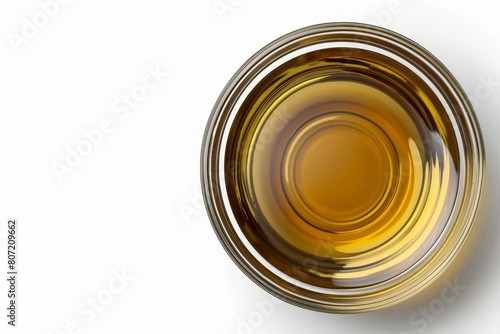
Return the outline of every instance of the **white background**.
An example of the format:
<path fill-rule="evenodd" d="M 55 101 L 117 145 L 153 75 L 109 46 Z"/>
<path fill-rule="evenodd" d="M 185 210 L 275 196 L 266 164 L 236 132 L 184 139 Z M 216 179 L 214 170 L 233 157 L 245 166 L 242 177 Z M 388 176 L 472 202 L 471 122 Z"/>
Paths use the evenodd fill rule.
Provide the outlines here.
<path fill-rule="evenodd" d="M 60 5 L 56 13 L 44 23 L 41 6 L 37 0 L 0 1 L 0 97 L 1 156 L 0 217 L 0 268 L 6 273 L 6 219 L 16 217 L 19 221 L 18 327 L 13 330 L 6 324 L 7 286 L 5 278 L 0 282 L 0 332 L 35 333 L 306 333 L 472 333 L 498 333 L 500 329 L 498 310 L 500 269 L 497 218 L 500 212 L 496 201 L 500 195 L 499 107 L 500 103 L 500 22 L 494 1 L 401 1 L 398 7 L 390 1 L 336 1 L 192 0 L 186 1 L 72 0 Z M 215 100 L 229 78 L 248 57 L 275 38 L 304 26 L 329 21 L 358 21 L 382 25 L 414 39 L 443 61 L 474 101 L 486 144 L 488 178 L 478 239 L 470 251 L 471 260 L 459 276 L 442 277 L 437 285 L 456 279 L 467 288 L 438 315 L 418 326 L 408 320 L 413 313 L 440 298 L 436 293 L 408 308 L 357 315 L 335 315 L 316 313 L 285 304 L 269 306 L 275 300 L 244 276 L 226 255 L 213 232 L 200 200 L 199 155 L 203 130 Z M 107 118 L 114 126 L 82 160 L 59 180 L 53 168 L 55 162 L 64 164 L 69 149 L 74 149 L 86 139 L 82 133 L 96 128 Z M 138 89 L 150 69 L 169 73 L 128 115 L 114 112 L 123 95 Z M 14 34 L 23 38 L 23 27 L 36 17 L 40 26 L 20 44 L 12 43 Z M 125 284 L 113 278 L 124 270 Z M 217 12 L 214 4 L 226 4 L 225 12 Z M 97 299 L 96 309 L 90 309 L 91 298 Z M 268 305 L 266 313 L 255 304 Z M 485 79 L 497 84 L 484 86 Z"/>

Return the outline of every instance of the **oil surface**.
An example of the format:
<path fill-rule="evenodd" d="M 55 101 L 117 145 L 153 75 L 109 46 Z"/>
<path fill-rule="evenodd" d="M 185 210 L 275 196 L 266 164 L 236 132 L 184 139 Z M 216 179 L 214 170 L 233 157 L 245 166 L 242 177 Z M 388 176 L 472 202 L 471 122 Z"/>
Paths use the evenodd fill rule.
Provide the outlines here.
<path fill-rule="evenodd" d="M 307 54 L 285 63 L 264 78 L 251 92 L 237 115 L 229 136 L 230 144 L 226 152 L 227 191 L 230 202 L 246 237 L 263 257 L 281 271 L 299 280 L 319 286 L 333 288 L 360 287 L 381 282 L 401 274 L 420 260 L 447 227 L 441 218 L 450 216 L 457 191 L 458 174 L 455 166 L 458 154 L 452 126 L 436 96 L 416 75 L 400 64 L 379 54 L 364 50 L 353 50 L 329 49 Z"/>

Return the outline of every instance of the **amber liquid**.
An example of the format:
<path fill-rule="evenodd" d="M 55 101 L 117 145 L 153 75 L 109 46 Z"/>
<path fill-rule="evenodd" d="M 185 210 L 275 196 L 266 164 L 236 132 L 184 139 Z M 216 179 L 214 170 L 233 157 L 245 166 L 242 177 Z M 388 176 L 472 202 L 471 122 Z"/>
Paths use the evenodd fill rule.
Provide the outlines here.
<path fill-rule="evenodd" d="M 230 134 L 231 145 L 226 152 L 227 189 L 231 203 L 246 237 L 263 257 L 282 272 L 296 279 L 319 286 L 333 288 L 360 287 L 381 282 L 415 265 L 444 230 L 444 223 L 438 223 L 439 217 L 449 215 L 458 177 L 455 163 L 458 154 L 452 126 L 436 97 L 421 80 L 404 67 L 380 55 L 361 50 L 352 50 L 347 56 L 343 50 L 333 49 L 315 52 L 287 62 L 266 77 L 250 94 L 237 116 Z"/>

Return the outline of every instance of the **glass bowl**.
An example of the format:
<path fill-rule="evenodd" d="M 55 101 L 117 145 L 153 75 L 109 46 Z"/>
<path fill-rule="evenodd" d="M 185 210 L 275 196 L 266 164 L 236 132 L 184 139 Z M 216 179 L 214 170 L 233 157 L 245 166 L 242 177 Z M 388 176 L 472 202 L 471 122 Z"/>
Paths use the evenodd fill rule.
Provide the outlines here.
<path fill-rule="evenodd" d="M 484 152 L 480 130 L 471 105 L 461 87 L 442 63 L 415 42 L 390 30 L 359 23 L 326 23 L 300 29 L 275 40 L 256 53 L 233 75 L 216 102 L 205 131 L 201 157 L 201 181 L 207 211 L 217 237 L 231 258 L 247 276 L 274 296 L 301 307 L 324 312 L 351 313 L 370 311 L 393 305 L 416 294 L 432 283 L 451 263 L 469 235 L 476 215 L 483 181 Z"/>

